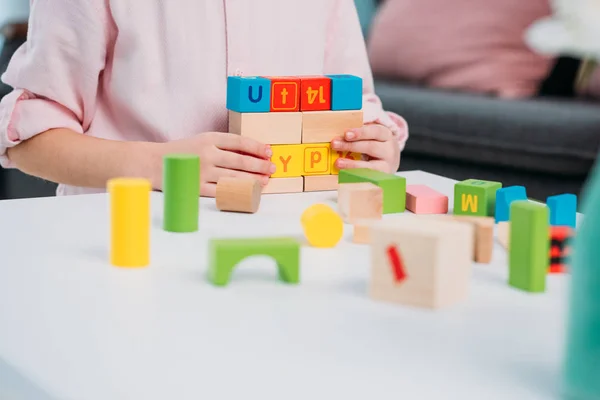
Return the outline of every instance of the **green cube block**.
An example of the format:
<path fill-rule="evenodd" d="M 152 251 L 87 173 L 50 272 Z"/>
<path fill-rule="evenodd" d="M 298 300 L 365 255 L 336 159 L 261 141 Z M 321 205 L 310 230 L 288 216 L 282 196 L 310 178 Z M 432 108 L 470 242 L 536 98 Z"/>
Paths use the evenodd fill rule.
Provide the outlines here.
<path fill-rule="evenodd" d="M 405 212 L 406 198 L 406 178 L 366 168 L 360 169 L 344 169 L 339 171 L 338 183 L 355 183 L 370 182 L 382 188 L 384 197 L 383 202 L 383 214 L 400 213 Z"/>
<path fill-rule="evenodd" d="M 496 191 L 502 187 L 502 183 L 498 182 L 488 181 L 473 179 L 469 179 L 456 184 L 454 188 L 454 207 L 453 214 L 458 215 L 483 216 L 493 217 L 495 212 Z"/>
<path fill-rule="evenodd" d="M 270 256 L 276 261 L 278 268 L 279 279 L 287 283 L 298 283 L 300 278 L 300 243 L 296 240 L 292 238 L 244 238 L 242 239 L 214 239 L 209 242 L 209 257 L 208 278 L 211 283 L 218 286 L 224 286 L 228 284 L 233 270 L 242 260 L 250 256 L 261 255 Z"/>
<path fill-rule="evenodd" d="M 546 287 L 546 278 L 549 266 L 550 239 L 549 210 L 546 205 L 525 201 L 516 201 L 511 204 L 510 211 L 510 225 L 509 276 L 509 285 L 528 292 L 544 292 Z"/>

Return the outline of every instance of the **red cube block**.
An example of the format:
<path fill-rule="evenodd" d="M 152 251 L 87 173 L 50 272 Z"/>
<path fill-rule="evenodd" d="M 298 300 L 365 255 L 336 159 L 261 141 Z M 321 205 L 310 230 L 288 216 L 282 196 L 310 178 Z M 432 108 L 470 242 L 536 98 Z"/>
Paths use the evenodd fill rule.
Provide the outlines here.
<path fill-rule="evenodd" d="M 264 77 L 271 81 L 270 112 L 298 112 L 300 109 L 300 89 L 301 81 L 299 77 L 276 76 L 278 77 Z"/>
<path fill-rule="evenodd" d="M 301 77 L 301 92 L 300 96 L 301 100 L 301 105 L 300 107 L 301 111 L 318 111 L 331 110 L 331 79 L 324 76 L 308 76 L 304 77 Z"/>

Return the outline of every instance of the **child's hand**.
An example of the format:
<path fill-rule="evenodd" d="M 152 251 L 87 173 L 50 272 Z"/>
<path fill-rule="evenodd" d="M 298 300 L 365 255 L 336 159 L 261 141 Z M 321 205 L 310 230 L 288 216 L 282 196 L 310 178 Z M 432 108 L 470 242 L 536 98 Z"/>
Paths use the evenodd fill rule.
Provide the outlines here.
<path fill-rule="evenodd" d="M 216 183 L 220 177 L 232 177 L 251 178 L 259 180 L 263 186 L 267 184 L 270 176 L 275 170 L 275 166 L 270 160 L 272 153 L 270 146 L 258 142 L 252 139 L 235 134 L 216 132 L 206 132 L 192 137 L 163 144 L 162 154 L 181 153 L 199 154 L 201 164 L 201 196 L 216 197 Z"/>
<path fill-rule="evenodd" d="M 387 127 L 377 124 L 369 124 L 360 128 L 349 130 L 343 138 L 337 138 L 333 140 L 331 144 L 333 149 L 338 151 L 359 153 L 363 155 L 363 160 L 355 160 L 340 158 L 335 162 L 338 169 L 355 168 L 368 168 L 382 171 L 388 173 L 395 173 L 399 167 L 400 157 L 400 147 L 397 139 Z"/>

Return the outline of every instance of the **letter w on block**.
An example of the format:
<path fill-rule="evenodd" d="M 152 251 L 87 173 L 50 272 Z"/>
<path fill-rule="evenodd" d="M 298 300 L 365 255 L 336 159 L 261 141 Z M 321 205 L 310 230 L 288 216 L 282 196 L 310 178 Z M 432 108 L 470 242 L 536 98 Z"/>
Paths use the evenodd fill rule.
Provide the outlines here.
<path fill-rule="evenodd" d="M 462 194 L 461 199 L 461 211 L 465 212 L 468 211 L 472 213 L 477 213 L 478 207 L 478 197 L 471 194 Z"/>

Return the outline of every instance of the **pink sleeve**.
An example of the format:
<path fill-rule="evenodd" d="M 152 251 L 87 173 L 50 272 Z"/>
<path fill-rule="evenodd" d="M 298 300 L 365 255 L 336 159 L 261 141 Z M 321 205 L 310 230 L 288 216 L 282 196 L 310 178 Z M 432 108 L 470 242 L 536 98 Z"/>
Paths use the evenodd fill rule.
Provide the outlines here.
<path fill-rule="evenodd" d="M 0 104 L 0 165 L 7 167 L 11 166 L 6 154 L 7 149 L 38 134 L 54 128 L 67 128 L 83 134 L 89 127 L 94 116 L 100 75 L 105 65 L 110 24 L 107 1 L 31 0 L 28 40 L 14 55 L 2 79 L 5 83 L 14 88 L 13 92 L 3 98 Z"/>
<path fill-rule="evenodd" d="M 326 49 L 325 68 L 327 74 L 350 74 L 361 76 L 363 80 L 363 101 L 364 123 L 378 123 L 388 127 L 398 138 L 402 150 L 408 138 L 408 126 L 406 120 L 394 113 L 385 111 L 379 98 L 374 92 L 374 86 L 372 73 L 367 54 L 366 46 L 362 33 L 356 8 L 353 0 L 336 0 L 330 20 Z"/>

